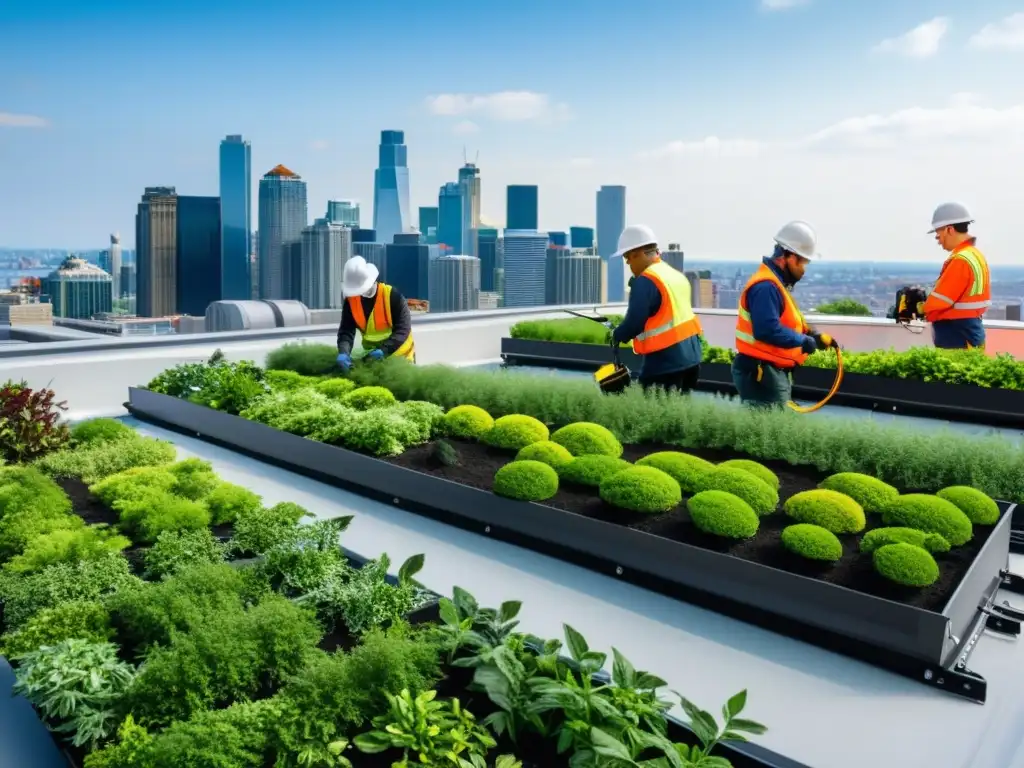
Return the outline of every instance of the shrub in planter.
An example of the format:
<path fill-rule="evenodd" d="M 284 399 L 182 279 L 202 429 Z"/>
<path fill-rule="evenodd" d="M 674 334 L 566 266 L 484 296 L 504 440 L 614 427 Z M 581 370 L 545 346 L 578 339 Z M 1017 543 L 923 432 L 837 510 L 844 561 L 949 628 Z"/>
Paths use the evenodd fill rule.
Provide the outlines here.
<path fill-rule="evenodd" d="M 71 530 L 61 529 L 41 534 L 29 540 L 22 553 L 14 557 L 3 565 L 4 572 L 22 574 L 39 571 L 50 565 L 100 559 L 111 553 L 117 553 L 129 547 L 132 542 L 126 537 L 103 525 L 90 525 Z"/>
<path fill-rule="evenodd" d="M 324 344 L 314 344 L 302 342 L 290 342 L 270 352 L 266 357 L 265 366 L 268 370 L 288 370 L 307 376 L 322 376 L 338 371 L 337 360 L 338 353 L 335 346 Z"/>
<path fill-rule="evenodd" d="M 558 492 L 558 475 L 552 467 L 543 462 L 531 460 L 514 461 L 499 468 L 495 475 L 493 489 L 495 494 L 524 501 L 542 501 L 552 497 Z"/>
<path fill-rule="evenodd" d="M 239 516 L 262 508 L 262 497 L 246 488 L 221 480 L 212 491 L 202 499 L 210 513 L 211 523 L 217 525 L 234 522 Z"/>
<path fill-rule="evenodd" d="M 973 524 L 986 525 L 994 525 L 999 519 L 1000 513 L 999 508 L 995 501 L 981 491 L 969 486 L 950 486 L 937 491 L 936 496 L 952 503 L 960 509 L 970 520 Z"/>
<path fill-rule="evenodd" d="M 633 466 L 607 477 L 600 483 L 599 490 L 601 499 L 607 503 L 619 508 L 644 513 L 653 513 L 666 512 L 681 504 L 682 498 L 680 486 L 670 475 L 653 467 Z"/>
<path fill-rule="evenodd" d="M 483 435 L 484 442 L 497 448 L 517 451 L 530 444 L 549 439 L 549 431 L 547 426 L 534 417 L 520 414 L 513 414 L 501 417 L 495 421 L 493 427 Z"/>
<path fill-rule="evenodd" d="M 176 456 L 176 448 L 168 441 L 133 434 L 105 442 L 97 441 L 52 453 L 35 462 L 34 466 L 49 476 L 57 478 L 79 478 L 88 485 L 118 473 L 132 468 L 165 465 L 173 462 Z"/>
<path fill-rule="evenodd" d="M 341 400 L 355 389 L 356 385 L 353 381 L 343 378 L 330 378 L 318 381 L 312 388 L 317 392 L 335 400 Z"/>
<path fill-rule="evenodd" d="M 135 436 L 135 432 L 132 428 L 117 419 L 107 418 L 96 418 L 79 423 L 71 428 L 70 436 L 72 444 L 78 447 L 88 444 L 97 442 L 101 443 L 124 437 Z"/>
<path fill-rule="evenodd" d="M 479 439 L 494 426 L 494 420 L 487 411 L 474 405 L 457 405 L 449 410 L 445 415 L 443 422 L 443 426 L 446 434 L 451 437 L 467 439 Z"/>
<path fill-rule="evenodd" d="M 556 442 L 549 440 L 529 444 L 518 451 L 515 461 L 530 460 L 539 461 L 557 469 L 573 461 L 574 457 L 567 448 Z"/>
<path fill-rule="evenodd" d="M 366 454 L 377 456 L 399 455 L 408 447 L 425 441 L 422 426 L 415 423 L 393 407 L 379 407 L 361 411 L 347 408 L 344 417 L 321 421 L 309 437 L 316 440 Z"/>
<path fill-rule="evenodd" d="M 78 638 L 93 642 L 105 642 L 113 637 L 109 613 L 99 601 L 73 600 L 38 612 L 19 629 L 4 634 L 0 641 L 0 654 L 9 659 L 48 645 L 54 645 L 69 639 Z"/>
<path fill-rule="evenodd" d="M 0 387 L 0 457 L 8 462 L 27 462 L 64 447 L 70 440 L 69 428 L 61 419 L 61 414 L 68 409 L 65 401 L 56 401 L 54 391 L 49 389 L 33 390 L 24 382 L 19 383 L 9 380 Z"/>
<path fill-rule="evenodd" d="M 577 422 L 565 426 L 555 431 L 551 436 L 551 440 L 564 446 L 573 456 L 592 455 L 604 455 L 616 457 L 621 457 L 624 448 L 611 431 L 598 424 L 587 422 Z"/>
<path fill-rule="evenodd" d="M 781 541 L 786 549 L 804 558 L 814 560 L 826 562 L 835 562 L 841 559 L 843 554 L 842 544 L 834 533 L 823 527 L 808 523 L 799 523 L 785 527 L 781 535 Z"/>
<path fill-rule="evenodd" d="M 261 555 L 289 539 L 291 531 L 296 527 L 303 517 L 313 517 L 312 513 L 299 505 L 289 502 L 281 502 L 271 507 L 248 511 L 238 517 L 235 523 L 230 546 L 235 553 Z"/>
<path fill-rule="evenodd" d="M 687 508 L 694 525 L 703 532 L 718 536 L 737 539 L 749 538 L 755 535 L 759 528 L 759 518 L 750 505 L 735 495 L 722 491 L 708 490 L 696 494 L 687 501 Z"/>
<path fill-rule="evenodd" d="M 923 532 L 912 528 L 900 527 L 886 527 L 869 530 L 862 538 L 860 544 L 860 552 L 871 553 L 883 546 L 898 543 L 905 543 L 921 547 L 932 553 L 945 553 L 950 551 L 950 543 L 939 534 Z"/>
<path fill-rule="evenodd" d="M 343 402 L 347 406 L 361 410 L 366 410 L 391 406 L 397 402 L 395 397 L 387 388 L 375 386 L 358 387 L 344 397 Z"/>
<path fill-rule="evenodd" d="M 305 376 L 294 371 L 288 370 L 268 370 L 265 375 L 265 380 L 271 389 L 279 391 L 292 391 L 315 384 L 318 380 L 316 378 Z"/>
<path fill-rule="evenodd" d="M 678 482 L 683 492 L 690 494 L 695 493 L 699 490 L 702 478 L 716 466 L 712 463 L 696 456 L 676 451 L 662 451 L 649 454 L 636 461 L 637 466 L 651 466 L 668 474 Z"/>
<path fill-rule="evenodd" d="M 159 535 L 156 542 L 145 554 L 146 577 L 150 579 L 161 579 L 171 576 L 180 571 L 197 565 L 216 564 L 224 561 L 226 556 L 226 547 L 207 529 L 180 531 L 165 531 Z"/>
<path fill-rule="evenodd" d="M 854 499 L 868 513 L 881 514 L 899 497 L 899 491 L 894 487 L 872 476 L 854 472 L 841 472 L 827 477 L 820 483 L 819 487 L 841 493 Z"/>
<path fill-rule="evenodd" d="M 842 534 L 857 533 L 865 529 L 866 521 L 863 509 L 854 499 L 841 493 L 825 489 L 814 489 L 798 493 L 787 499 L 783 507 L 786 514 L 793 519 L 802 523 L 809 523 L 825 528 L 833 533 Z"/>
<path fill-rule="evenodd" d="M 718 466 L 698 478 L 696 484 L 696 491 L 719 490 L 734 494 L 748 503 L 760 517 L 773 513 L 779 502 L 778 492 L 769 485 L 750 473 L 740 469 Z"/>
<path fill-rule="evenodd" d="M 120 522 L 132 535 L 135 540 L 142 543 L 154 543 L 162 532 L 169 531 L 194 530 L 208 527 L 211 523 L 211 512 L 204 503 L 176 496 L 166 491 L 153 488 L 143 488 L 133 495 L 122 498 L 112 503 L 111 508 L 119 513 Z"/>
<path fill-rule="evenodd" d="M 174 483 L 169 489 L 173 494 L 194 500 L 203 500 L 223 483 L 213 471 L 212 464 L 207 461 L 196 458 L 190 458 L 167 466 L 166 470 L 174 479 Z"/>
<path fill-rule="evenodd" d="M 739 469 L 748 472 L 778 491 L 780 487 L 780 481 L 777 475 L 769 468 L 755 461 L 747 459 L 733 459 L 722 462 L 717 466 Z"/>
<path fill-rule="evenodd" d="M 397 411 L 419 429 L 419 437 L 416 442 L 427 442 L 437 433 L 445 414 L 444 409 L 432 403 L 424 401 L 404 401 L 397 404 Z"/>
<path fill-rule="evenodd" d="M 873 563 L 877 572 L 885 578 L 905 586 L 922 588 L 932 585 L 939 577 L 939 567 L 932 555 L 923 548 L 906 543 L 894 543 L 882 546 L 873 552 Z"/>
<path fill-rule="evenodd" d="M 973 536 L 972 524 L 967 515 L 951 502 L 937 496 L 925 494 L 906 494 L 899 497 L 884 513 L 883 520 L 887 526 L 909 527 L 929 533 L 936 533 L 942 536 L 954 547 L 966 544 Z"/>
<path fill-rule="evenodd" d="M 562 481 L 590 487 L 598 487 L 605 478 L 632 466 L 629 462 L 623 459 L 609 456 L 595 455 L 585 455 L 573 459 L 568 463 L 558 468 L 558 472 Z"/>

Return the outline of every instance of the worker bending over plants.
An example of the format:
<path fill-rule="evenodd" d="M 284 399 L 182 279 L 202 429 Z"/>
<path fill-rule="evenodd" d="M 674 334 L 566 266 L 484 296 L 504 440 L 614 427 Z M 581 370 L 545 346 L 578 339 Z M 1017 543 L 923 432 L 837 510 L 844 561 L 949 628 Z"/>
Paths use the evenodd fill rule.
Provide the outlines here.
<path fill-rule="evenodd" d="M 690 391 L 697 384 L 702 356 L 701 326 L 692 309 L 690 283 L 683 274 L 661 260 L 656 237 L 651 229 L 644 225 L 629 225 L 620 235 L 617 250 L 613 257 L 621 256 L 633 274 L 627 312 L 621 323 L 612 330 L 613 344 L 622 344 L 633 340 L 633 351 L 640 356 L 642 361 L 638 379 L 645 390 L 653 386 L 684 392 Z M 609 321 L 605 326 L 613 328 Z"/>
<path fill-rule="evenodd" d="M 812 352 L 837 346 L 829 335 L 819 333 L 807 325 L 791 293 L 791 289 L 803 276 L 808 264 L 819 259 L 816 232 L 804 221 L 793 221 L 782 227 L 774 238 L 775 246 L 772 255 L 765 257 L 761 265 L 748 281 L 740 296 L 736 329 L 736 356 L 732 365 L 732 377 L 742 402 L 755 407 L 781 407 L 792 399 L 792 369 L 803 363 Z"/>
<path fill-rule="evenodd" d="M 376 266 L 368 262 L 361 256 L 354 256 L 347 261 L 343 275 L 342 292 L 345 299 L 337 339 L 337 363 L 345 372 L 352 367 L 351 353 L 357 329 L 362 337 L 362 347 L 368 351 L 367 359 L 380 360 L 392 356 L 403 357 L 415 363 L 415 351 L 411 328 L 411 314 L 405 297 L 395 288 L 378 280 L 379 272 Z"/>

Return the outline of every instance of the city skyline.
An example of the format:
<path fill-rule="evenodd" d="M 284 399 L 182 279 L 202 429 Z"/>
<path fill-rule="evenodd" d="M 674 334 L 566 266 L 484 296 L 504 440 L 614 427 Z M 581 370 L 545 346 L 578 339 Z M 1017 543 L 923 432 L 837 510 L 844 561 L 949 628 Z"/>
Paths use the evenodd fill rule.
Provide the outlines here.
<path fill-rule="evenodd" d="M 978 1 L 967 18 L 952 0 L 846 4 L 817 0 L 725 0 L 711 5 L 645 1 L 642 12 L 604 0 L 553 7 L 529 0 L 495 25 L 487 14 L 469 21 L 477 51 L 470 68 L 463 57 L 437 57 L 436 37 L 464 3 L 447 0 L 426 8 L 399 1 L 387 16 L 362 7 L 349 18 L 362 33 L 345 44 L 349 60 L 371 60 L 383 34 L 397 53 L 360 74 L 360 103 L 322 97 L 334 77 L 322 45 L 334 32 L 308 23 L 317 7 L 301 1 L 286 8 L 256 1 L 240 16 L 226 2 L 146 9 L 106 0 L 83 7 L 61 2 L 43 9 L 13 2 L 0 35 L 0 71 L 17 72 L 0 82 L 0 142 L 9 171 L 0 182 L 5 247 L 98 247 L 110 231 L 130 232 L 134 203 L 145 186 L 170 185 L 189 195 L 217 195 L 217 140 L 240 132 L 252 145 L 253 176 L 282 163 L 306 179 L 314 211 L 328 198 L 358 199 L 369 217 L 380 130 L 403 130 L 409 151 L 410 214 L 433 199 L 467 153 L 480 156 L 482 218 L 503 224 L 507 185 L 538 185 L 541 231 L 593 225 L 593 193 L 604 184 L 629 188 L 628 219 L 649 223 L 661 237 L 705 258 L 756 258 L 783 221 L 802 217 L 817 227 L 827 259 L 941 261 L 943 254 L 925 233 L 932 208 L 945 199 L 962 199 L 975 211 L 981 247 L 995 264 L 1017 260 L 1014 219 L 1024 195 L 1016 181 L 1024 172 L 1024 87 L 1012 74 L 1024 59 L 1024 13 L 1005 0 Z M 606 55 L 628 35 L 665 34 L 640 60 Z M 263 56 L 252 41 L 271 32 L 304 40 L 288 57 Z M 176 65 L 158 73 L 124 64 L 156 50 L 176 50 Z M 594 23 L 584 44 L 553 47 L 558 30 L 577 25 L 582 12 Z M 118 39 L 85 57 L 76 54 L 82 39 Z M 50 212 L 57 194 L 76 200 L 56 224 Z M 220 34 L 229 19 L 239 34 Z"/>

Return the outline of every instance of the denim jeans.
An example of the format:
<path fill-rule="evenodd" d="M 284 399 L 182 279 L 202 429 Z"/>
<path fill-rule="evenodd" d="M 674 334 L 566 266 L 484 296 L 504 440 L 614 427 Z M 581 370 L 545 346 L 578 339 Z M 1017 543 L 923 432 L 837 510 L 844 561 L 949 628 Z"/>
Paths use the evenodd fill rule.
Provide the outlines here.
<path fill-rule="evenodd" d="M 742 403 L 753 407 L 768 408 L 781 408 L 792 399 L 792 384 L 791 371 L 781 369 L 759 360 L 743 355 L 737 355 L 732 364 L 732 377 Z"/>

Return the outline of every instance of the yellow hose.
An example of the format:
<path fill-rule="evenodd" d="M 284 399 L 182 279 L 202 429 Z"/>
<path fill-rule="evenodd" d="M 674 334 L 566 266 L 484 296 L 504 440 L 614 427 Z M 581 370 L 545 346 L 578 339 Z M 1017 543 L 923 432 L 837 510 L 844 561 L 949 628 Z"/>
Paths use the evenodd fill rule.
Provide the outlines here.
<path fill-rule="evenodd" d="M 840 387 L 843 377 L 843 369 L 842 352 L 838 345 L 835 348 L 837 359 L 837 366 L 835 379 L 829 391 L 823 399 L 817 403 L 809 406 L 800 406 L 791 401 L 786 404 L 794 411 L 802 414 L 814 412 L 825 406 L 836 393 Z"/>

